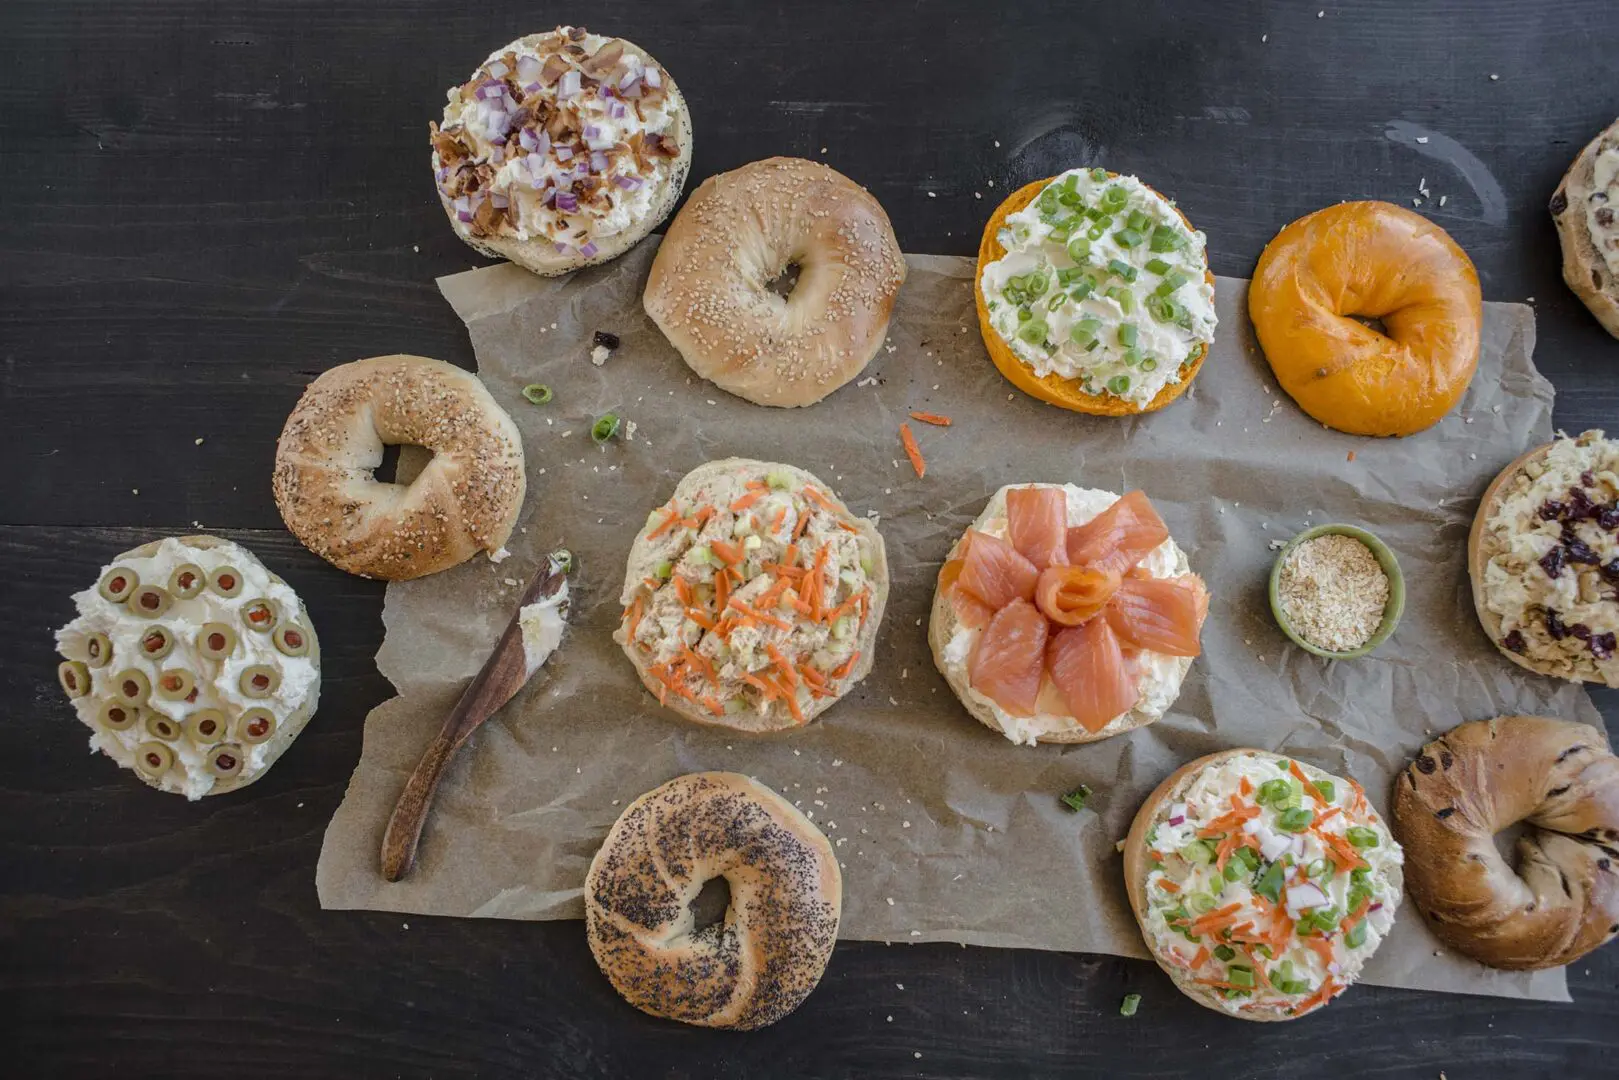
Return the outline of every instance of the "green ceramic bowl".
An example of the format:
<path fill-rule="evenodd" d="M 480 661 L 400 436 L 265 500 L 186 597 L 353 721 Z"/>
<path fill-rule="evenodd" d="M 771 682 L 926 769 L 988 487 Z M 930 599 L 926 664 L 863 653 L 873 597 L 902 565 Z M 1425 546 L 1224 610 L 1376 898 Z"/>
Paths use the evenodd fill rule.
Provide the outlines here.
<path fill-rule="evenodd" d="M 1340 524 L 1324 524 L 1299 533 L 1279 551 L 1269 579 L 1269 602 L 1276 622 L 1290 640 L 1312 654 L 1330 659 L 1355 659 L 1371 653 L 1390 637 L 1402 616 L 1405 602 L 1405 585 L 1402 572 L 1393 551 L 1373 534 L 1355 526 Z M 1283 563 L 1296 546 L 1313 538 L 1331 534 L 1345 535 L 1360 541 L 1373 553 L 1390 583 L 1389 597 L 1379 626 L 1365 644 L 1353 650 L 1335 651 L 1319 647 L 1304 639 L 1289 623 L 1278 595 L 1280 577 Z"/>

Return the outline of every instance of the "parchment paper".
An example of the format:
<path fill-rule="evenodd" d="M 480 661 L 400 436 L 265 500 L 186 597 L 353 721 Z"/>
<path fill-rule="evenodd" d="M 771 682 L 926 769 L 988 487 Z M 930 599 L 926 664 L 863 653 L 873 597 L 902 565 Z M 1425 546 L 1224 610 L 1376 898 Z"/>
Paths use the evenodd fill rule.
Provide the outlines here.
<path fill-rule="evenodd" d="M 811 409 L 784 411 L 753 406 L 695 378 L 641 311 L 640 295 L 656 237 L 613 264 L 552 281 L 503 265 L 442 278 L 441 289 L 469 327 L 483 379 L 524 431 L 530 493 L 511 559 L 494 566 L 482 557 L 449 572 L 387 588 L 379 667 L 401 693 L 367 717 L 362 758 L 326 836 L 316 878 L 323 906 L 513 919 L 581 918 L 580 887 L 593 852 L 625 804 L 669 778 L 699 769 L 741 770 L 790 797 L 828 834 L 844 867 L 843 937 L 1147 955 L 1126 901 L 1116 846 L 1149 789 L 1185 760 L 1224 748 L 1249 745 L 1286 753 L 1362 782 L 1382 809 L 1395 773 L 1427 738 L 1466 720 L 1522 711 L 1602 723 L 1582 689 L 1528 674 L 1498 656 L 1477 625 L 1466 581 L 1464 544 L 1477 497 L 1500 466 L 1551 434 L 1552 387 L 1532 368 L 1533 314 L 1523 305 L 1487 304 L 1482 364 L 1462 407 L 1430 431 L 1400 441 L 1357 438 L 1322 429 L 1278 391 L 1251 335 L 1242 280 L 1218 280 L 1219 341 L 1186 399 L 1143 419 L 1091 418 L 1044 405 L 1010 387 L 987 359 L 975 324 L 970 258 L 911 256 L 890 340 L 862 377 Z M 658 708 L 611 637 L 631 535 L 686 471 L 706 460 L 731 454 L 795 462 L 832 484 L 858 513 L 878 511 L 895 581 L 871 677 L 805 731 L 760 738 L 698 728 Z M 1149 727 L 1087 747 L 1016 747 L 969 718 L 934 670 L 923 626 L 941 558 L 999 485 L 1033 480 L 1147 491 L 1214 594 L 1203 646 L 1173 713 Z M 526 690 L 463 749 L 440 789 L 413 875 L 390 886 L 376 869 L 383 823 L 419 753 L 491 648 L 540 556 L 562 544 L 577 554 L 575 604 L 564 644 Z M 1321 521 L 1357 522 L 1382 536 L 1399 555 L 1409 586 L 1407 610 L 1396 636 L 1370 659 L 1332 664 L 1289 646 L 1271 620 L 1265 590 L 1275 542 Z M 1365 976 L 1372 983 L 1567 1001 L 1563 972 L 1517 975 L 1492 972 L 1441 951 L 1409 901 Z M 952 415 L 950 429 L 914 424 L 929 468 L 919 481 L 904 458 L 896 429 L 912 408 Z M 592 420 L 611 409 L 637 424 L 633 439 L 598 449 L 588 437 Z M 594 330 L 618 333 L 623 345 L 599 368 L 587 359 Z M 1057 797 L 1082 782 L 1093 787 L 1092 811 L 1068 812 Z M 535 408 L 518 393 L 527 382 L 551 384 L 556 400 Z"/>

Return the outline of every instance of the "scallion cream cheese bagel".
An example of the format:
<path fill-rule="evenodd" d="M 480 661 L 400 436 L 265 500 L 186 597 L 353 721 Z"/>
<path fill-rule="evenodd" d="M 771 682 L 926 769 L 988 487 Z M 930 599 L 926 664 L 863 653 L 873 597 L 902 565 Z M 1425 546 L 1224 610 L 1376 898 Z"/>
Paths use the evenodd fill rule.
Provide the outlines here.
<path fill-rule="evenodd" d="M 1392 825 L 1408 853 L 1407 886 L 1434 933 L 1449 947 L 1484 964 L 1510 970 L 1542 969 L 1571 963 L 1619 934 L 1619 762 L 1608 749 L 1601 731 L 1588 725 L 1539 717 L 1513 716 L 1461 724 L 1425 747 L 1396 781 Z M 1516 870 L 1502 857 L 1493 837 L 1521 821 L 1529 826 L 1518 839 Z"/>
<path fill-rule="evenodd" d="M 680 481 L 668 502 L 653 510 L 632 544 L 621 600 L 624 610 L 616 636 L 648 689 L 666 706 L 693 721 L 755 732 L 789 729 L 807 723 L 860 682 L 869 671 L 891 581 L 882 537 L 869 520 L 855 517 L 837 496 L 813 474 L 788 465 L 733 458 L 700 465 Z"/>
<path fill-rule="evenodd" d="M 402 581 L 449 569 L 481 550 L 497 557 L 515 525 L 526 487 L 521 439 L 515 424 L 475 375 L 444 362 L 416 356 L 394 355 L 355 361 L 326 371 L 307 388 L 285 424 L 278 442 L 273 478 L 273 494 L 288 529 L 312 551 L 346 571 L 364 577 Z M 432 452 L 432 459 L 409 485 L 378 482 L 372 473 L 383 460 L 384 445 L 418 445 Z"/>
<path fill-rule="evenodd" d="M 1203 757 L 1172 773 L 1148 798 L 1132 824 L 1124 849 L 1125 879 L 1132 907 L 1154 958 L 1183 992 L 1200 1004 L 1230 1016 L 1257 1021 L 1291 1020 L 1323 1007 L 1355 981 L 1391 929 L 1401 900 L 1403 853 L 1358 785 L 1297 760 L 1254 749 L 1235 749 Z"/>
<path fill-rule="evenodd" d="M 834 949 L 841 911 L 841 874 L 827 838 L 790 803 L 760 783 L 735 773 L 709 772 L 678 777 L 634 801 L 616 821 L 591 864 L 585 883 L 586 927 L 591 953 L 613 986 L 631 1005 L 652 1015 L 708 1027 L 745 1030 L 765 1027 L 792 1012 L 816 986 Z M 691 906 L 706 882 L 724 877 L 731 901 L 721 921 L 697 928 Z"/>
<path fill-rule="evenodd" d="M 1116 494 L 1072 485 L 1033 484 L 1002 487 L 951 552 L 940 573 L 929 624 L 929 640 L 937 667 L 972 716 L 1015 743 L 1081 743 L 1110 737 L 1156 721 L 1172 706 L 1195 656 L 1208 602 L 1206 590 L 1143 493 Z"/>
<path fill-rule="evenodd" d="M 1413 211 L 1386 202 L 1364 201 L 1333 205 L 1294 221 L 1273 238 L 1262 253 L 1249 288 L 1249 311 L 1264 353 L 1280 384 L 1307 414 L 1331 428 L 1358 435 L 1404 436 L 1429 428 L 1454 407 L 1469 385 L 1478 362 L 1483 316 L 1479 278 L 1468 256 L 1443 229 Z M 1380 320 L 1381 331 L 1362 321 Z"/>
<path fill-rule="evenodd" d="M 828 166 L 802 159 L 774 157 L 704 180 L 673 220 L 654 260 L 643 298 L 644 309 L 692 369 L 728 392 L 758 404 L 783 407 L 807 406 L 819 401 L 855 377 L 881 348 L 906 267 L 886 213 L 870 193 Z M 799 275 L 785 299 L 770 286 L 795 267 Z"/>
<path fill-rule="evenodd" d="M 634 43 L 563 26 L 549 33 L 524 36 L 490 55 L 466 83 L 450 90 L 441 122 L 430 126 L 436 185 L 456 234 L 481 253 L 505 259 L 548 277 L 615 258 L 646 236 L 676 205 L 693 152 L 691 122 L 684 98 L 666 71 Z"/>
<path fill-rule="evenodd" d="M 1619 120 L 1615 122 L 1588 143 L 1563 178 L 1548 207 L 1557 228 L 1562 249 L 1564 280 L 1610 333 L 1619 338 Z"/>
<path fill-rule="evenodd" d="M 989 219 L 981 240 L 975 296 L 981 331 L 992 361 L 1009 381 L 1029 394 L 1064 408 L 1099 415 L 1129 415 L 1160 409 L 1185 392 L 1206 356 L 1216 329 L 1213 274 L 1208 270 L 1205 240 L 1171 201 L 1134 177 L 1078 167 L 1023 187 L 1008 197 Z"/>
<path fill-rule="evenodd" d="M 216 536 L 192 535 L 154 541 L 118 555 L 102 571 L 96 585 L 73 596 L 78 615 L 55 633 L 60 654 L 59 679 L 81 721 L 92 729 L 90 744 L 155 788 L 195 799 L 244 787 L 264 775 L 303 729 L 317 708 L 320 686 L 320 647 L 308 614 L 297 594 L 245 548 Z"/>

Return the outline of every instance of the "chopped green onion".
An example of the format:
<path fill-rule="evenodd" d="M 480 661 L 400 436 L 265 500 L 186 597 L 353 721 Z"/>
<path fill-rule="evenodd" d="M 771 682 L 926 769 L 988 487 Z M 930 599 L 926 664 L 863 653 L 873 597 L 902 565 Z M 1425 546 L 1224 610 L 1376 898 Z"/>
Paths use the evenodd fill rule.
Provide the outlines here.
<path fill-rule="evenodd" d="M 714 559 L 711 550 L 705 545 L 695 546 L 689 550 L 688 556 L 695 565 L 713 565 Z"/>
<path fill-rule="evenodd" d="M 1155 257 L 1148 260 L 1145 265 L 1146 269 L 1161 276 L 1167 273 L 1171 269 L 1170 264 L 1159 258 Z"/>
<path fill-rule="evenodd" d="M 1079 266 L 1058 268 L 1056 274 L 1058 285 L 1065 288 L 1075 282 L 1083 273 L 1083 268 Z"/>
<path fill-rule="evenodd" d="M 1090 170 L 1090 177 L 1092 181 L 1100 183 L 1106 181 L 1108 177 L 1107 171 L 1103 168 L 1097 167 Z"/>
<path fill-rule="evenodd" d="M 1141 361 L 1140 367 L 1143 372 L 1148 372 L 1156 370 L 1158 366 L 1158 362 L 1155 358 L 1148 356 Z"/>
<path fill-rule="evenodd" d="M 1246 873 L 1251 872 L 1237 861 L 1233 860 L 1228 862 L 1222 873 L 1223 880 L 1229 883 L 1234 883 Z"/>
<path fill-rule="evenodd" d="M 1156 291 L 1158 296 L 1168 296 L 1188 282 L 1188 277 L 1179 270 L 1173 270 L 1168 274 L 1164 276 Z"/>
<path fill-rule="evenodd" d="M 1315 816 L 1314 812 L 1309 809 L 1300 807 L 1284 810 L 1277 817 L 1277 826 L 1286 832 L 1300 832 L 1307 828 L 1313 823 Z"/>
<path fill-rule="evenodd" d="M 1213 955 L 1222 962 L 1229 962 L 1237 956 L 1236 951 L 1227 945 L 1222 944 L 1216 946 L 1213 950 Z"/>
<path fill-rule="evenodd" d="M 535 383 L 524 386 L 521 392 L 523 397 L 533 405 L 543 405 L 549 403 L 553 398 L 553 393 L 550 387 L 544 384 Z"/>
<path fill-rule="evenodd" d="M 1314 781 L 1315 786 L 1326 801 L 1330 803 L 1334 801 L 1336 793 L 1334 781 L 1328 779 Z"/>
<path fill-rule="evenodd" d="M 1278 902 L 1285 879 L 1285 866 L 1278 860 L 1270 864 L 1254 885 L 1253 891 L 1274 903 Z"/>
<path fill-rule="evenodd" d="M 1370 848 L 1379 846 L 1379 837 L 1375 829 L 1359 826 L 1352 826 L 1347 831 L 1347 837 L 1351 844 L 1357 848 Z"/>
<path fill-rule="evenodd" d="M 1061 243 L 1067 241 L 1072 231 L 1073 225 L 1069 222 L 1062 222 L 1052 226 L 1050 232 L 1050 238 L 1056 242 Z"/>
<path fill-rule="evenodd" d="M 1159 225 L 1154 231 L 1149 244 L 1150 251 L 1157 253 L 1167 253 L 1180 249 L 1185 243 L 1185 237 L 1171 225 Z"/>
<path fill-rule="evenodd" d="M 1096 280 L 1088 274 L 1078 278 L 1070 294 L 1076 301 L 1085 299 L 1096 287 Z"/>
<path fill-rule="evenodd" d="M 1138 334 L 1137 328 L 1132 323 L 1122 323 L 1118 329 L 1118 343 L 1126 348 L 1133 347 L 1137 344 Z"/>
<path fill-rule="evenodd" d="M 1132 347 L 1126 349 L 1121 358 L 1122 362 L 1128 367 L 1134 368 L 1140 365 L 1143 357 L 1141 351 L 1137 348 Z"/>
<path fill-rule="evenodd" d="M 605 444 L 619 433 L 622 423 L 621 417 L 614 413 L 608 413 L 599 418 L 593 425 L 591 429 L 591 436 L 594 442 L 599 445 Z"/>
<path fill-rule="evenodd" d="M 1367 934 L 1367 920 L 1363 918 L 1345 933 L 1345 944 L 1350 948 L 1357 948 L 1364 944 Z"/>
<path fill-rule="evenodd" d="M 1194 893 L 1187 899 L 1187 906 L 1195 914 L 1200 915 L 1209 913 L 1218 907 L 1218 901 L 1214 896 L 1207 893 Z"/>
<path fill-rule="evenodd" d="M 1323 858 L 1310 863 L 1306 870 L 1307 877 L 1313 878 L 1332 877 L 1335 872 L 1335 866 L 1331 861 Z"/>
<path fill-rule="evenodd" d="M 1106 230 L 1103 224 L 1097 224 L 1087 230 L 1087 238 L 1092 241 L 1100 240 L 1105 235 Z"/>
<path fill-rule="evenodd" d="M 658 562 L 654 569 L 654 576 L 661 580 L 667 580 L 672 576 L 673 564 L 667 560 Z"/>
<path fill-rule="evenodd" d="M 1074 237 L 1067 242 L 1067 251 L 1070 257 L 1076 264 L 1085 262 L 1090 254 L 1091 246 L 1091 241 L 1084 237 Z"/>
<path fill-rule="evenodd" d="M 1128 392 L 1132 381 L 1128 375 L 1118 375 L 1109 379 L 1107 383 L 1107 388 L 1109 392 L 1117 396 L 1121 396 Z"/>
<path fill-rule="evenodd" d="M 568 573 L 573 569 L 574 559 L 571 550 L 563 548 L 552 552 L 549 558 L 564 575 Z"/>
<path fill-rule="evenodd" d="M 1125 996 L 1122 1001 L 1119 1012 L 1122 1017 L 1133 1017 L 1137 1012 L 1143 996 L 1138 993 L 1132 993 Z"/>
<path fill-rule="evenodd" d="M 1117 258 L 1112 258 L 1108 264 L 1108 269 L 1111 273 L 1127 282 L 1135 282 L 1138 273 L 1135 267 Z"/>
<path fill-rule="evenodd" d="M 1031 318 L 1017 329 L 1017 338 L 1031 344 L 1039 345 L 1045 343 L 1048 333 L 1048 326 L 1044 320 Z"/>
<path fill-rule="evenodd" d="M 1248 847 L 1242 847 L 1237 849 L 1233 856 L 1249 872 L 1257 871 L 1259 867 L 1260 857 L 1256 851 Z"/>
<path fill-rule="evenodd" d="M 1133 229 L 1126 228 L 1118 231 L 1114 234 L 1115 241 L 1122 247 L 1129 249 L 1140 246 L 1145 239 L 1141 233 Z"/>
<path fill-rule="evenodd" d="M 773 490 L 787 490 L 791 488 L 793 482 L 790 474 L 781 470 L 772 470 L 767 473 L 765 480 L 768 487 Z"/>
<path fill-rule="evenodd" d="M 1255 985 L 1255 975 L 1252 968 L 1240 965 L 1233 965 L 1227 968 L 1227 980 L 1237 987 L 1251 990 Z"/>
<path fill-rule="evenodd" d="M 1217 853 L 1213 844 L 1204 840 L 1195 840 L 1178 850 L 1178 854 L 1187 861 L 1196 865 L 1210 866 L 1215 862 Z"/>
<path fill-rule="evenodd" d="M 1285 803 L 1290 795 L 1290 788 L 1286 779 L 1272 779 L 1262 783 L 1255 794 L 1255 799 L 1260 805 L 1273 804 L 1279 805 Z"/>
<path fill-rule="evenodd" d="M 1109 214 L 1115 214 L 1124 209 L 1128 202 L 1128 194 L 1122 186 L 1111 186 L 1104 190 L 1099 201 L 1100 207 Z"/>
<path fill-rule="evenodd" d="M 1132 210 L 1127 219 L 1128 227 L 1133 230 L 1139 232 L 1145 232 L 1149 227 L 1151 223 L 1149 218 L 1145 213 L 1140 210 Z"/>
<path fill-rule="evenodd" d="M 1087 785 L 1081 784 L 1076 788 L 1060 797 L 1062 802 L 1072 811 L 1077 812 L 1085 809 L 1086 802 L 1093 792 Z"/>

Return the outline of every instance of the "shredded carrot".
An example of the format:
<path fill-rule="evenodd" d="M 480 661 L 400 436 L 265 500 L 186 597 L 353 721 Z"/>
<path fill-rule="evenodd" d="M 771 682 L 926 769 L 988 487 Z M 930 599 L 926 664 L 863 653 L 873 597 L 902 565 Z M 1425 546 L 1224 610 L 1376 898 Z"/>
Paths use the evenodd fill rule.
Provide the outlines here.
<path fill-rule="evenodd" d="M 1328 809 L 1315 818 L 1312 826 L 1318 826 L 1341 813 L 1341 808 L 1335 806 Z"/>
<path fill-rule="evenodd" d="M 1230 904 L 1201 916 L 1192 923 L 1192 929 L 1194 933 L 1201 934 L 1230 925 L 1234 921 L 1233 918 L 1241 909 L 1243 905 L 1239 902 Z"/>
<path fill-rule="evenodd" d="M 714 540 L 709 543 L 710 550 L 728 566 L 736 565 L 742 561 L 742 551 L 734 544 L 720 540 Z"/>
<path fill-rule="evenodd" d="M 767 653 L 780 671 L 784 683 L 788 688 L 796 689 L 800 681 L 796 670 L 793 665 L 780 651 L 774 644 L 767 646 Z"/>
<path fill-rule="evenodd" d="M 1207 962 L 1211 955 L 1209 949 L 1205 946 L 1200 946 L 1199 950 L 1193 957 L 1191 961 L 1191 968 L 1195 970 L 1201 967 Z"/>
<path fill-rule="evenodd" d="M 1239 986 L 1235 983 L 1229 981 L 1212 978 L 1199 977 L 1192 980 L 1199 984 L 1223 989 L 1244 990 L 1252 990 L 1252 987 Z"/>
<path fill-rule="evenodd" d="M 1170 880 L 1166 879 L 1159 882 L 1159 887 L 1165 891 L 1173 894 L 1180 892 L 1180 885 Z"/>
<path fill-rule="evenodd" d="M 1192 965 L 1176 948 L 1167 948 L 1165 957 L 1175 966 L 1188 970 L 1192 970 Z"/>
<path fill-rule="evenodd" d="M 1301 782 L 1305 791 L 1321 805 L 1325 805 L 1329 802 L 1320 790 L 1303 772 L 1296 761 L 1289 761 L 1289 772 Z"/>
<path fill-rule="evenodd" d="M 1351 870 L 1369 865 L 1348 842 L 1346 838 L 1335 834 L 1318 834 L 1326 846 L 1330 848 L 1334 854 L 1334 863 L 1342 860 L 1341 865 Z"/>
<path fill-rule="evenodd" d="M 643 597 L 638 595 L 626 613 L 629 620 L 628 639 L 634 640 L 639 623 L 643 615 Z"/>
<path fill-rule="evenodd" d="M 1259 816 L 1261 810 L 1256 806 L 1238 810 L 1234 810 L 1212 821 L 1198 831 L 1198 836 L 1207 838 L 1230 831 L 1240 826 L 1243 822 Z"/>
<path fill-rule="evenodd" d="M 1247 776 L 1243 776 L 1240 780 L 1239 790 L 1241 795 L 1245 797 L 1251 795 L 1253 790 L 1253 785 Z"/>
<path fill-rule="evenodd" d="M 715 576 L 715 604 L 717 610 L 722 611 L 726 608 L 730 592 L 729 572 L 722 568 Z"/>
<path fill-rule="evenodd" d="M 1367 806 L 1364 788 L 1355 779 L 1350 778 L 1348 782 L 1351 788 L 1356 793 L 1356 801 L 1355 808 L 1357 812 L 1365 813 Z"/>
<path fill-rule="evenodd" d="M 1335 951 L 1331 941 L 1319 935 L 1312 934 L 1303 939 L 1306 945 L 1321 959 L 1324 966 L 1336 963 Z"/>
<path fill-rule="evenodd" d="M 1271 985 L 1260 957 L 1257 956 L 1252 948 L 1246 947 L 1242 950 L 1248 958 L 1257 980 L 1260 986 L 1269 989 Z"/>
<path fill-rule="evenodd" d="M 738 598 L 732 597 L 729 603 L 730 608 L 740 612 L 747 617 L 788 632 L 792 629 L 791 625 L 785 621 L 754 609 Z"/>
<path fill-rule="evenodd" d="M 763 498 L 767 492 L 763 489 L 753 489 L 730 504 L 730 511 L 739 512 L 752 506 Z"/>
<path fill-rule="evenodd" d="M 706 695 L 701 699 L 703 704 L 716 716 L 725 716 L 725 711 L 724 705 L 716 698 L 711 695 Z"/>
<path fill-rule="evenodd" d="M 824 621 L 830 624 L 834 624 L 845 614 L 863 603 L 864 592 L 852 595 L 827 614 Z"/>
<path fill-rule="evenodd" d="M 935 426 L 947 427 L 951 426 L 952 421 L 950 417 L 940 414 L 921 411 L 911 411 L 909 414 L 912 419 Z"/>
<path fill-rule="evenodd" d="M 781 562 L 786 566 L 801 570 L 802 568 L 797 567 L 798 548 L 796 542 L 789 544 L 785 550 Z M 801 519 L 800 525 L 804 524 Z"/>
<path fill-rule="evenodd" d="M 817 488 L 812 485 L 805 485 L 802 489 L 803 494 L 811 501 L 817 504 L 824 509 L 836 514 L 841 513 L 840 507 Z"/>
<path fill-rule="evenodd" d="M 710 683 L 718 683 L 717 674 L 711 662 L 706 658 L 697 653 L 688 646 L 682 646 L 681 656 L 686 660 L 687 664 L 697 669 Z"/>
<path fill-rule="evenodd" d="M 686 616 L 706 631 L 713 631 L 716 627 L 716 622 L 705 613 L 695 608 L 689 608 L 685 611 Z"/>
<path fill-rule="evenodd" d="M 743 673 L 742 678 L 744 682 L 757 688 L 768 698 L 780 697 L 780 689 L 772 683 L 750 673 Z"/>
<path fill-rule="evenodd" d="M 1369 898 L 1363 898 L 1354 910 L 1340 923 L 1340 928 L 1346 932 L 1354 928 L 1364 917 L 1369 909 L 1370 903 Z"/>
<path fill-rule="evenodd" d="M 857 650 L 842 664 L 830 673 L 831 677 L 835 679 L 840 679 L 845 677 L 851 672 L 853 667 L 862 654 Z"/>
<path fill-rule="evenodd" d="M 901 440 L 908 458 L 919 479 L 925 477 L 926 469 L 926 463 L 916 441 L 909 424 L 901 423 L 900 428 Z"/>
<path fill-rule="evenodd" d="M 1291 1011 L 1294 1015 L 1298 1015 L 1330 1000 L 1337 993 L 1337 987 L 1331 977 L 1324 979 L 1321 987 L 1307 998 L 1291 1007 Z"/>
<path fill-rule="evenodd" d="M 678 511 L 674 509 L 670 509 L 667 516 L 658 526 L 648 533 L 648 539 L 656 538 L 673 527 L 680 519 L 680 515 Z"/>
<path fill-rule="evenodd" d="M 697 510 L 689 521 L 693 522 L 693 528 L 700 527 L 713 515 L 714 511 L 711 506 L 703 506 Z"/>
<path fill-rule="evenodd" d="M 694 599 L 689 582 L 683 577 L 676 575 L 674 579 L 674 586 L 677 597 L 683 605 L 689 607 L 694 605 Z"/>
<path fill-rule="evenodd" d="M 779 532 L 784 524 L 787 511 L 787 506 L 782 506 L 778 510 L 774 518 L 771 528 L 772 535 Z"/>
<path fill-rule="evenodd" d="M 745 488 L 752 490 L 764 491 L 768 489 L 768 485 L 765 480 L 753 479 L 745 482 Z"/>
<path fill-rule="evenodd" d="M 824 572 L 829 549 L 824 546 L 817 551 L 815 560 L 805 581 L 810 593 L 808 600 L 813 612 L 812 617 L 818 622 L 824 621 Z"/>

